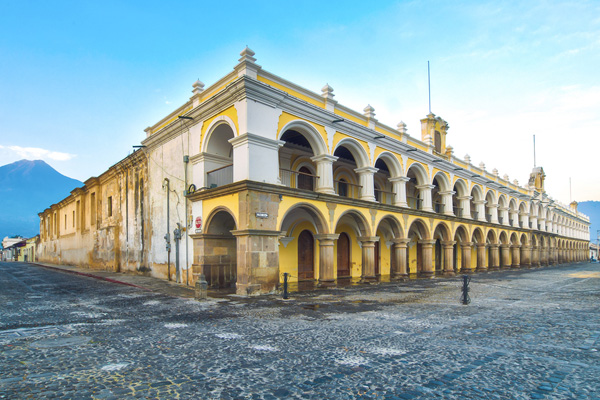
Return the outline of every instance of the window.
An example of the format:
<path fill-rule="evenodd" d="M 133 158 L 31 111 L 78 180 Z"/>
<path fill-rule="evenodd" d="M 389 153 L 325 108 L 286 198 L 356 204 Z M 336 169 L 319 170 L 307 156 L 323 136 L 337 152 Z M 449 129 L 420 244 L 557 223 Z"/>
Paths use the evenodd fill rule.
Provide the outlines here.
<path fill-rule="evenodd" d="M 67 228 L 67 216 L 65 213 L 64 220 L 64 225 L 66 231 Z"/>
<path fill-rule="evenodd" d="M 90 209 L 90 223 L 93 227 L 96 223 L 96 205 L 95 192 L 91 194 Z"/>
<path fill-rule="evenodd" d="M 348 186 L 347 182 L 343 179 L 341 179 L 338 183 L 338 195 L 342 197 L 348 197 Z"/>
<path fill-rule="evenodd" d="M 441 135 L 439 131 L 435 131 L 434 138 L 434 143 L 435 151 L 439 153 L 441 153 L 442 150 L 441 145 Z"/>
<path fill-rule="evenodd" d="M 75 211 L 75 209 L 72 213 L 72 226 L 75 227 L 76 216 Z"/>
<path fill-rule="evenodd" d="M 108 217 L 112 217 L 113 213 L 112 202 L 112 196 L 109 196 L 108 199 Z"/>

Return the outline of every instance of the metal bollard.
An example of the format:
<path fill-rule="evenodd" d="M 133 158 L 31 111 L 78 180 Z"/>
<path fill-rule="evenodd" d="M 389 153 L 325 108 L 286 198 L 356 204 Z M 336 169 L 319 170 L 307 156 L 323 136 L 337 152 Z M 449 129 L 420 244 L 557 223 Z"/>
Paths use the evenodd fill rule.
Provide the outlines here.
<path fill-rule="evenodd" d="M 283 290 L 283 299 L 289 299 L 288 286 L 288 273 L 284 273 Z"/>
<path fill-rule="evenodd" d="M 468 293 L 470 289 L 469 290 L 469 285 L 471 278 L 471 277 L 467 275 L 463 275 L 463 282 L 461 299 L 460 299 L 463 305 L 468 305 L 471 301 L 470 297 Z"/>
<path fill-rule="evenodd" d="M 208 298 L 207 294 L 208 284 L 205 278 L 204 274 L 201 274 L 195 285 L 195 296 L 196 300 L 203 300 Z"/>

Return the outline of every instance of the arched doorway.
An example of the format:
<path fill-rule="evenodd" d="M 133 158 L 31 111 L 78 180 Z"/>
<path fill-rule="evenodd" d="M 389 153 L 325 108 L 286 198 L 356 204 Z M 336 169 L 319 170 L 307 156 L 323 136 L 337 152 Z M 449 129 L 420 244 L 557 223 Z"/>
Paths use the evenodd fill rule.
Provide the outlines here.
<path fill-rule="evenodd" d="M 298 189 L 310 190 L 314 190 L 314 176 L 310 170 L 306 167 L 302 166 L 299 170 L 297 188 L 298 186 Z"/>
<path fill-rule="evenodd" d="M 351 250 L 349 237 L 346 233 L 342 232 L 339 237 L 337 241 L 337 275 L 338 279 L 343 278 L 350 278 L 350 248 Z"/>
<path fill-rule="evenodd" d="M 198 243 L 194 243 L 194 248 L 200 251 L 198 258 L 201 269 L 210 288 L 220 289 L 235 287 L 237 280 L 237 246 L 236 237 L 230 232 L 236 230 L 236 224 L 233 217 L 226 211 L 222 210 L 217 212 L 210 218 L 208 218 L 206 233 L 198 235 Z"/>
<path fill-rule="evenodd" d="M 298 237 L 298 280 L 310 280 L 314 279 L 314 238 L 311 232 L 307 230 L 303 230 Z"/>
<path fill-rule="evenodd" d="M 374 268 L 375 274 L 376 276 L 380 275 L 380 243 L 378 240 L 376 243 L 375 241 L 375 246 L 374 250 L 375 256 L 375 261 Z"/>

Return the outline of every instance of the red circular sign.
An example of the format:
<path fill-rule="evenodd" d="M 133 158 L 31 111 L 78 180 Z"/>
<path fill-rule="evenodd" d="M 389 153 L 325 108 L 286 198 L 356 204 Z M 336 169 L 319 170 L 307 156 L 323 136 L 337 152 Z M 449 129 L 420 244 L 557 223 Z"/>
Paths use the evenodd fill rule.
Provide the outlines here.
<path fill-rule="evenodd" d="M 196 229 L 200 229 L 202 226 L 202 221 L 201 217 L 197 217 L 195 221 L 195 225 Z"/>

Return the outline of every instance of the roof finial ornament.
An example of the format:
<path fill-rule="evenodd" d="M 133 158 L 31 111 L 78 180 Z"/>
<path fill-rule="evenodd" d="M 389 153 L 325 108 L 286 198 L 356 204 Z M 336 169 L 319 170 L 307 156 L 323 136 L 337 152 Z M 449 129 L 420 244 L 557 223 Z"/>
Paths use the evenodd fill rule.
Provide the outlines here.
<path fill-rule="evenodd" d="M 464 157 L 464 161 L 468 164 L 472 163 L 471 162 L 471 158 L 469 154 L 466 154 Z"/>
<path fill-rule="evenodd" d="M 369 104 L 364 108 L 364 115 L 368 118 L 374 118 L 375 116 L 375 112 L 374 114 L 375 109 Z"/>
<path fill-rule="evenodd" d="M 321 89 L 322 93 L 322 97 L 323 97 L 326 99 L 334 99 L 332 98 L 336 95 L 333 94 L 334 89 L 329 85 L 327 84 Z"/>
<path fill-rule="evenodd" d="M 251 50 L 247 45 L 245 48 L 240 54 L 242 56 L 239 60 L 239 62 L 249 61 L 250 62 L 255 62 L 256 60 L 257 59 L 253 57 L 255 54 L 255 52 Z"/>
<path fill-rule="evenodd" d="M 196 95 L 196 94 L 200 94 L 204 89 L 205 84 L 199 80 L 198 80 L 192 85 L 193 87 L 192 93 Z"/>
<path fill-rule="evenodd" d="M 402 121 L 400 121 L 397 125 L 397 130 L 403 135 L 407 133 L 407 124 Z"/>

